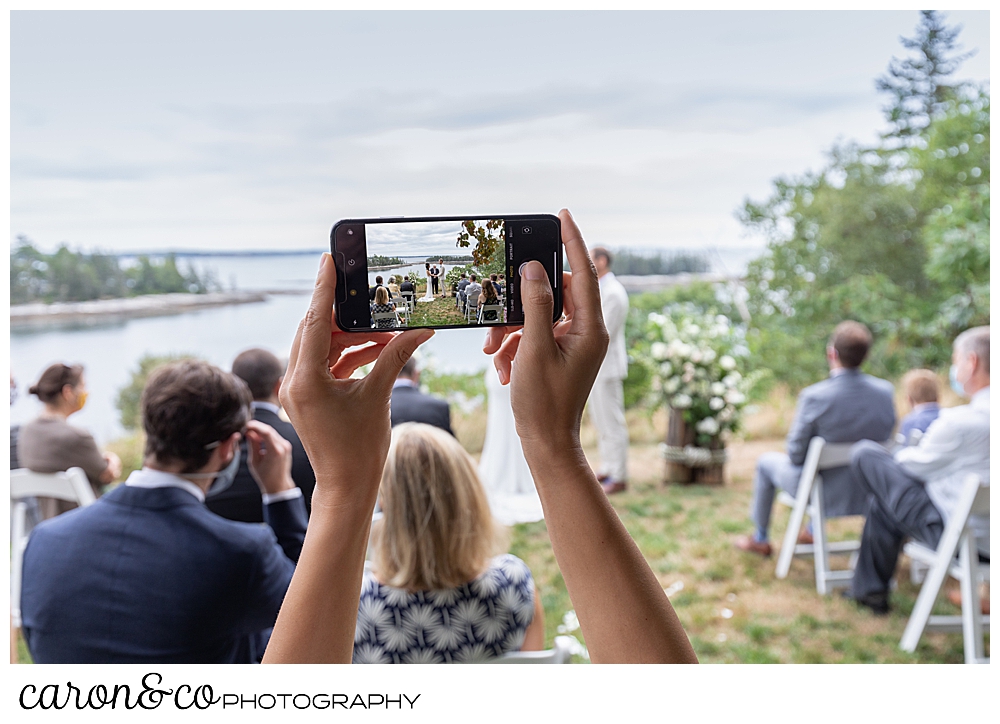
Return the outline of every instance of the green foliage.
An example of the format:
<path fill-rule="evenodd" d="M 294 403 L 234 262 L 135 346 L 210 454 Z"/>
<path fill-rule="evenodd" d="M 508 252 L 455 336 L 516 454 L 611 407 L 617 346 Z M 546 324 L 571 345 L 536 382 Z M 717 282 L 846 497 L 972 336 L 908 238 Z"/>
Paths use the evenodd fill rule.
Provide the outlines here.
<path fill-rule="evenodd" d="M 502 274 L 504 270 L 505 227 L 502 219 L 490 219 L 485 221 L 466 220 L 462 224 L 462 231 L 458 234 L 456 245 L 463 248 L 469 248 L 473 240 L 477 241 L 472 251 L 472 260 L 476 272 L 486 277 L 493 273 Z"/>
<path fill-rule="evenodd" d="M 164 293 L 203 293 L 217 289 L 218 285 L 211 273 L 200 277 L 192 267 L 182 272 L 178 267 L 174 255 L 153 259 L 147 256 L 139 256 L 133 266 L 123 267 L 116 257 L 99 253 L 89 254 L 74 252 L 64 245 L 51 255 L 37 249 L 28 237 L 20 236 L 10 254 L 10 304 L 38 302 L 70 302 Z"/>
<path fill-rule="evenodd" d="M 139 361 L 137 369 L 132 372 L 129 383 L 120 389 L 115 404 L 120 414 L 120 420 L 123 427 L 129 430 L 138 430 L 141 426 L 141 395 L 150 374 L 157 368 L 171 362 L 183 359 L 193 359 L 193 355 L 173 355 L 163 356 L 145 355 Z"/>
<path fill-rule="evenodd" d="M 436 263 L 441 261 L 448 264 L 467 264 L 473 262 L 473 257 L 466 255 L 439 255 L 437 256 L 427 257 L 424 262 Z"/>
<path fill-rule="evenodd" d="M 670 275 L 684 273 L 698 273 L 710 271 L 710 264 L 704 256 L 695 254 L 663 252 L 645 253 L 624 249 L 613 252 L 613 269 L 616 274 L 625 275 Z"/>
<path fill-rule="evenodd" d="M 444 288 L 450 290 L 456 289 L 462 273 L 466 274 L 467 279 L 469 274 L 474 273 L 474 270 L 471 264 L 467 264 L 464 266 L 456 266 L 448 270 L 444 278 Z"/>
<path fill-rule="evenodd" d="M 369 268 L 374 267 L 386 267 L 401 266 L 405 265 L 405 261 L 398 257 L 393 256 L 373 255 L 369 255 L 367 261 Z"/>
<path fill-rule="evenodd" d="M 889 145 L 872 149 L 851 146 L 835 149 L 828 166 L 820 173 L 776 181 L 773 196 L 761 205 L 747 201 L 740 216 L 745 225 L 770 239 L 766 254 L 750 263 L 747 276 L 747 306 L 752 322 L 747 336 L 754 366 L 766 366 L 795 388 L 810 383 L 825 374 L 824 345 L 837 322 L 852 318 L 869 326 L 876 341 L 865 368 L 876 375 L 894 377 L 915 366 L 936 368 L 948 363 L 952 338 L 969 326 L 989 323 L 989 95 L 981 89 L 941 103 L 935 116 L 913 147 L 901 152 Z"/>

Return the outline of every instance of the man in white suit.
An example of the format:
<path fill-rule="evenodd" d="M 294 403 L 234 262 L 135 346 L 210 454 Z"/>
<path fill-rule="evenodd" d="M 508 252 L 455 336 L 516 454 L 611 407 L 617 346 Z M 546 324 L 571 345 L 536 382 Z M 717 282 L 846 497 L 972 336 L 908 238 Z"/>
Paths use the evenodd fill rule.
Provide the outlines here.
<path fill-rule="evenodd" d="M 588 401 L 591 419 L 598 435 L 598 447 L 601 463 L 598 477 L 607 495 L 626 490 L 629 439 L 624 410 L 623 381 L 627 374 L 627 358 L 625 338 L 625 322 L 629 305 L 627 292 L 611 271 L 612 256 L 605 248 L 595 247 L 590 252 L 598 273 L 604 322 L 610 337 L 609 347 Z"/>

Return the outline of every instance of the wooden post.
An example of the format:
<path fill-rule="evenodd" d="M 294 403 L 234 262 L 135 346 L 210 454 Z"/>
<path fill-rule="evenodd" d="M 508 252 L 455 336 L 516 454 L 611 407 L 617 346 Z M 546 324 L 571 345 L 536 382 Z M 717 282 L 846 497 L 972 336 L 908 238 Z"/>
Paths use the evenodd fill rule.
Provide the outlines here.
<path fill-rule="evenodd" d="M 724 481 L 723 473 L 725 467 L 721 464 L 716 464 L 700 467 L 691 467 L 681 463 L 668 460 L 665 466 L 664 483 L 671 483 L 717 485 L 722 485 Z M 670 407 L 669 412 L 668 429 L 666 439 L 666 444 L 671 447 L 683 448 L 690 445 L 695 445 L 696 432 L 694 428 L 688 426 L 683 418 L 683 411 Z M 721 439 L 717 437 L 712 442 L 709 447 L 714 450 L 723 448 Z"/>
<path fill-rule="evenodd" d="M 683 418 L 683 411 L 670 406 L 666 442 L 668 446 L 681 448 L 694 444 L 695 432 L 693 428 L 689 429 Z M 692 479 L 692 469 L 684 464 L 668 460 L 666 464 L 664 483 L 689 483 Z"/>

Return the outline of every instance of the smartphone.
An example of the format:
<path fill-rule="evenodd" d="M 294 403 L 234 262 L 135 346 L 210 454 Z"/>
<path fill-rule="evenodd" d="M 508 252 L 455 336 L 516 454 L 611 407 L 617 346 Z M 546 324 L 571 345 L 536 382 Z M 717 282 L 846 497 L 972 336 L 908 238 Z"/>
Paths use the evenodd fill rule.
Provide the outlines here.
<path fill-rule="evenodd" d="M 510 215 L 496 216 L 401 217 L 340 220 L 331 231 L 331 250 L 339 280 L 335 303 L 337 326 L 346 331 L 396 330 L 410 328 L 466 328 L 524 324 L 520 295 L 520 265 L 531 260 L 539 261 L 547 270 L 554 294 L 553 323 L 562 313 L 562 249 L 560 220 L 555 215 Z"/>

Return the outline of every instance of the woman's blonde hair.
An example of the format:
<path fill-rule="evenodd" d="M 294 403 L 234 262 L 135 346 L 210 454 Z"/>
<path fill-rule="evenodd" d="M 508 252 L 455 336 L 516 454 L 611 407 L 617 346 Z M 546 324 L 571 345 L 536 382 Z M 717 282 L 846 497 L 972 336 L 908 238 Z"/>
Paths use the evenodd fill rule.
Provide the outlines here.
<path fill-rule="evenodd" d="M 380 496 L 383 518 L 376 524 L 373 537 L 375 570 L 384 584 L 413 591 L 453 588 L 470 582 L 485 570 L 489 559 L 502 545 L 502 533 L 493 520 L 485 492 L 470 457 L 454 437 L 436 427 L 419 423 L 405 423 L 395 427 L 380 486 Z"/>
<path fill-rule="evenodd" d="M 374 304 L 385 305 L 389 303 L 389 295 L 386 287 L 378 286 L 375 291 Z"/>

